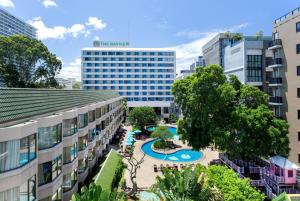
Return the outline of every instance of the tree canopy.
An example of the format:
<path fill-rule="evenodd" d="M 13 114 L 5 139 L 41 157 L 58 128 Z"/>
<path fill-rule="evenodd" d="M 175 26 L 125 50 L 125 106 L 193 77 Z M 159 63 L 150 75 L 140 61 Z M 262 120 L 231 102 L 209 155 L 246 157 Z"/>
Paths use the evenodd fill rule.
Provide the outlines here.
<path fill-rule="evenodd" d="M 153 192 L 163 200 L 170 201 L 172 200 L 183 201 L 237 201 L 235 200 L 244 201 L 263 201 L 265 197 L 262 193 L 250 185 L 250 179 L 242 179 L 233 171 L 224 166 L 211 166 L 207 168 L 199 164 L 195 166 L 188 166 L 185 168 L 180 170 L 170 169 L 163 169 L 163 177 L 158 176 L 156 179 L 156 183 L 151 187 L 151 191 Z"/>
<path fill-rule="evenodd" d="M 128 120 L 131 125 L 136 129 L 140 129 L 143 130 L 146 125 L 151 125 L 156 124 L 156 120 L 157 118 L 153 108 L 145 106 L 146 107 L 136 107 L 131 110 L 128 115 Z"/>
<path fill-rule="evenodd" d="M 3 36 L 0 36 L 0 74 L 1 78 L 7 87 L 24 88 L 30 88 L 42 87 L 46 88 L 53 87 L 58 87 L 59 85 L 55 77 L 59 73 L 61 69 L 62 63 L 55 54 L 50 53 L 48 49 L 41 41 L 34 39 L 29 38 L 25 36 L 17 35 L 7 37 Z"/>
<path fill-rule="evenodd" d="M 189 145 L 196 149 L 200 149 L 213 144 L 218 148 L 236 157 L 250 157 L 254 155 L 265 157 L 271 156 L 276 154 L 286 156 L 289 152 L 288 143 L 289 145 L 288 135 L 288 124 L 284 120 L 276 118 L 268 107 L 268 96 L 257 88 L 255 87 L 242 84 L 235 76 L 226 77 L 222 68 L 216 65 L 212 65 L 205 67 L 200 67 L 196 69 L 196 73 L 184 79 L 178 80 L 173 84 L 172 91 L 175 103 L 181 107 L 184 118 L 178 121 L 178 130 L 182 135 L 182 139 L 188 141 Z"/>

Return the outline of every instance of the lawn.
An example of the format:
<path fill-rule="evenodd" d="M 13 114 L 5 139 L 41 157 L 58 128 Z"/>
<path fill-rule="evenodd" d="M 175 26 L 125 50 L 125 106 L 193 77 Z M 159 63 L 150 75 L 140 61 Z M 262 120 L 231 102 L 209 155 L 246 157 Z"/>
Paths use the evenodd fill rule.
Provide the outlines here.
<path fill-rule="evenodd" d="M 111 150 L 108 155 L 99 173 L 96 177 L 95 181 L 96 185 L 100 185 L 101 186 L 103 190 L 107 191 L 109 193 L 111 192 L 111 188 L 113 180 L 115 176 L 115 173 L 120 162 L 121 157 L 120 156 L 116 151 L 112 150 Z"/>

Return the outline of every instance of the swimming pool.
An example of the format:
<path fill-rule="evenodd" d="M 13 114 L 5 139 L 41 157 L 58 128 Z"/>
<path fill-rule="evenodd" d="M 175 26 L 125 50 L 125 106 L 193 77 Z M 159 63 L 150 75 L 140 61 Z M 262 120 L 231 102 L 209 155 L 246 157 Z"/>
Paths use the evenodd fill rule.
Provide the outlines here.
<path fill-rule="evenodd" d="M 177 132 L 177 128 L 173 127 L 170 127 L 168 126 L 169 131 L 173 134 L 173 139 L 175 140 L 179 140 L 179 136 Z M 146 128 L 148 129 L 146 130 L 150 131 L 154 131 L 155 127 L 156 126 L 151 126 Z"/>
<path fill-rule="evenodd" d="M 154 139 L 142 145 L 142 150 L 146 155 L 162 160 L 176 162 L 191 162 L 197 160 L 198 160 L 203 157 L 203 153 L 198 151 L 196 151 L 189 149 L 182 149 L 177 151 L 173 153 L 168 154 L 164 154 L 153 151 L 152 146 L 154 142 L 158 140 L 159 139 Z M 169 127 L 169 129 L 174 135 L 174 139 L 179 139 L 179 135 L 177 133 L 177 129 L 173 127 Z M 154 128 L 155 127 L 150 127 L 146 129 L 150 130 L 149 129 L 149 128 L 153 130 Z"/>

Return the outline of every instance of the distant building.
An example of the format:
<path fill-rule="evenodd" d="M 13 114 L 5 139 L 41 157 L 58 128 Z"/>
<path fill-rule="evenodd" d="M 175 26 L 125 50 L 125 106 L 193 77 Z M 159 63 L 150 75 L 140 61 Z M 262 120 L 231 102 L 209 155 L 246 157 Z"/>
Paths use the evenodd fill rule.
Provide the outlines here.
<path fill-rule="evenodd" d="M 0 8 L 0 35 L 7 36 L 15 35 L 18 34 L 30 37 L 31 38 L 36 38 L 36 28 L 35 28 L 17 17 Z"/>
<path fill-rule="evenodd" d="M 63 86 L 64 89 L 72 89 L 73 84 L 75 81 L 75 79 L 71 78 L 66 79 L 64 78 L 59 77 L 58 79 L 57 77 L 57 80 L 59 84 L 59 85 Z"/>
<path fill-rule="evenodd" d="M 275 20 L 273 24 L 273 45 L 269 48 L 273 53 L 273 57 L 272 62 L 269 63 L 268 69 L 272 74 L 269 84 L 270 88 L 270 96 L 269 103 L 276 116 L 286 119 L 289 125 L 289 133 L 290 149 L 289 159 L 299 165 L 300 163 L 300 86 L 300 7 Z"/>
<path fill-rule="evenodd" d="M 190 70 L 195 70 L 196 67 L 200 66 L 204 67 L 205 65 L 205 61 L 203 56 L 198 56 L 196 61 L 192 64 L 190 66 Z"/>
<path fill-rule="evenodd" d="M 254 86 L 256 86 L 262 90 L 267 91 L 267 85 L 266 66 L 268 62 L 272 59 L 272 55 L 268 48 L 272 41 L 272 37 L 257 37 L 243 36 L 239 41 L 231 43 L 224 48 L 224 55 L 223 53 L 224 61 L 223 67 L 225 75 L 236 75 L 240 81 L 244 84 L 248 84 Z"/>
<path fill-rule="evenodd" d="M 220 33 L 217 35 L 211 40 L 206 44 L 202 47 L 203 56 L 206 65 L 216 64 L 222 67 L 224 67 L 224 50 L 226 46 L 230 45 L 233 39 L 237 34 L 238 33 Z"/>
<path fill-rule="evenodd" d="M 149 106 L 154 108 L 157 114 L 164 118 L 168 117 L 170 113 L 171 105 L 173 101 L 173 95 L 171 95 L 171 86 L 174 82 L 176 69 L 176 53 L 173 49 L 155 48 L 130 48 L 128 42 L 117 42 L 95 41 L 93 47 L 82 49 L 82 88 L 88 90 L 117 90 L 121 96 L 127 97 L 127 104 L 129 108 L 144 106 Z"/>

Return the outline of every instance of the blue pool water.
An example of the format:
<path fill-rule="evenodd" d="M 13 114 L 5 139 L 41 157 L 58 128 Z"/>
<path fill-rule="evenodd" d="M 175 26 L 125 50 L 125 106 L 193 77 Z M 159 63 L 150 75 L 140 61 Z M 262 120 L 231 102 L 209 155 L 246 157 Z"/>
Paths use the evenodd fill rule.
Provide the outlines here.
<path fill-rule="evenodd" d="M 173 139 L 175 140 L 179 140 L 179 135 L 177 133 L 177 129 L 174 127 L 168 127 L 169 131 L 173 134 Z M 146 130 L 150 131 L 154 131 L 155 127 L 153 126 L 151 126 L 146 128 L 148 129 Z"/>
<path fill-rule="evenodd" d="M 157 159 L 175 162 L 189 162 L 193 161 L 198 160 L 203 157 L 203 153 L 201 152 L 188 149 L 185 149 L 179 150 L 176 152 L 169 154 L 164 154 L 156 152 L 152 150 L 152 144 L 159 139 L 155 139 L 153 140 L 148 142 L 144 144 L 143 143 L 142 149 L 145 154 Z M 170 131 L 174 134 L 174 139 L 179 139 L 179 134 L 178 136 L 176 128 L 170 127 L 169 126 Z M 153 129 L 151 130 L 155 129 L 153 127 L 149 127 L 148 130 Z"/>
<path fill-rule="evenodd" d="M 160 201 L 159 197 L 153 193 L 152 192 L 142 191 L 140 193 L 140 201 Z"/>

